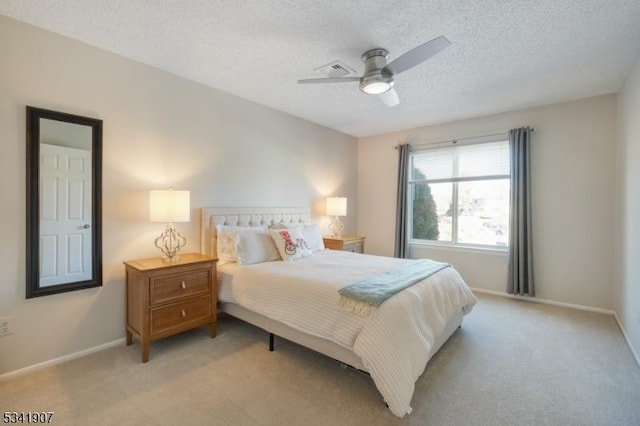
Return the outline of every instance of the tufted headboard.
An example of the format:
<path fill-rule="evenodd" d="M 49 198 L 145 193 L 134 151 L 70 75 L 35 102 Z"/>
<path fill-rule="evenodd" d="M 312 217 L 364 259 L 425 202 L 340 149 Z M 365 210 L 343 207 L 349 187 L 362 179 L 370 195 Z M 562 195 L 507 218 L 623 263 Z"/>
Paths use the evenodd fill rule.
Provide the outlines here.
<path fill-rule="evenodd" d="M 301 207 L 206 207 L 201 209 L 201 253 L 214 256 L 217 256 L 217 240 L 216 225 L 251 226 L 283 224 L 290 225 L 311 223 L 309 209 Z"/>

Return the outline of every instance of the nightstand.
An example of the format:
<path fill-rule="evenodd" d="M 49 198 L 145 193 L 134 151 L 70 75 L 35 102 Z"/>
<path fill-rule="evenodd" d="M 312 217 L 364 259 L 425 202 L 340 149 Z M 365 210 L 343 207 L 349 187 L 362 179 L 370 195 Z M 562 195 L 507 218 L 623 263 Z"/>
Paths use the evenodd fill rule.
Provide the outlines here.
<path fill-rule="evenodd" d="M 169 262 L 159 258 L 125 261 L 126 279 L 126 345 L 131 345 L 135 336 L 140 342 L 142 347 L 142 362 L 149 361 L 149 348 L 150 342 L 208 324 L 210 325 L 210 337 L 216 337 L 216 306 L 217 302 L 216 265 L 217 259 L 194 253 L 180 255 L 179 260 L 175 262 Z"/>
<path fill-rule="evenodd" d="M 327 237 L 323 238 L 324 244 L 327 249 L 348 251 L 358 253 L 364 253 L 364 241 L 366 237 L 362 236 L 350 235 L 343 235 L 339 237 Z"/>

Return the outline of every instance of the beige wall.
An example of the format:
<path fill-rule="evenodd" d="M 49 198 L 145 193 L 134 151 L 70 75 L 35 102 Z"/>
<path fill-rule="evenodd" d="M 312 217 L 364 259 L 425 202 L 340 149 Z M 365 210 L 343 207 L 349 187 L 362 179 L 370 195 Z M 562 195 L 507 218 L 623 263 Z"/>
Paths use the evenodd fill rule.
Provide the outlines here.
<path fill-rule="evenodd" d="M 618 233 L 619 243 L 616 255 L 618 275 L 616 280 L 617 284 L 613 303 L 619 319 L 637 359 L 640 364 L 640 57 L 630 72 L 618 97 L 619 121 L 619 141 L 620 145 L 618 169 L 619 173 L 619 193 L 620 216 Z"/>
<path fill-rule="evenodd" d="M 391 148 L 400 142 L 423 143 L 506 132 L 511 128 L 528 125 L 534 127 L 532 160 L 534 240 L 534 249 L 537 298 L 612 310 L 615 190 L 616 112 L 616 95 L 607 95 L 565 103 L 410 130 L 360 139 L 358 143 L 358 232 L 367 236 L 367 249 L 375 254 L 392 255 L 394 241 L 397 153 Z M 505 293 L 507 257 L 503 254 L 431 249 L 417 246 L 410 249 L 410 257 L 428 257 L 450 262 L 457 267 L 470 286 Z"/>
<path fill-rule="evenodd" d="M 191 190 L 192 223 L 177 225 L 179 231 L 189 238 L 187 251 L 197 251 L 199 247 L 198 207 L 207 206 L 309 206 L 318 221 L 324 221 L 323 199 L 327 194 L 349 197 L 349 214 L 345 221 L 347 231 L 356 231 L 356 140 L 343 134 L 177 77 L 93 47 L 0 16 L 0 142 L 2 146 L 0 182 L 3 205 L 0 226 L 3 242 L 0 246 L 0 318 L 11 316 L 15 334 L 0 338 L 0 375 L 120 339 L 124 336 L 124 285 L 123 260 L 158 255 L 152 241 L 162 228 L 147 221 L 149 190 L 170 187 Z M 103 158 L 103 221 L 104 287 L 25 300 L 25 105 L 104 119 Z"/>

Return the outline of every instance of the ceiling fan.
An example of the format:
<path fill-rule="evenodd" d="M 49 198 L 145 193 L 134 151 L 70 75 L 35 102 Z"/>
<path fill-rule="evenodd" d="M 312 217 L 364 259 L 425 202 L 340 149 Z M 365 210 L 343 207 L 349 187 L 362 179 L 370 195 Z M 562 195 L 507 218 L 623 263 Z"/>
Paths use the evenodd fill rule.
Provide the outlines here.
<path fill-rule="evenodd" d="M 417 65 L 444 50 L 451 44 L 447 38 L 440 36 L 410 50 L 387 64 L 388 50 L 381 48 L 368 50 L 362 56 L 362 60 L 365 64 L 364 76 L 356 77 L 319 78 L 298 80 L 299 84 L 359 82 L 359 87 L 362 92 L 376 96 L 390 108 L 399 104 L 399 99 L 394 87 L 394 76 L 399 74 Z"/>

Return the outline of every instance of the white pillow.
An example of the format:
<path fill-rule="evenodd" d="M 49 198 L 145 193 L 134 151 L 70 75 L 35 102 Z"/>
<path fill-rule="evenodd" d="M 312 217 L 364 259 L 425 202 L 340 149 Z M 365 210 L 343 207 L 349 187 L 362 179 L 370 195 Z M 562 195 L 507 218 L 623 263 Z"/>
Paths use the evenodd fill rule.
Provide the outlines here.
<path fill-rule="evenodd" d="M 269 226 L 270 231 L 271 229 L 276 230 L 283 229 L 287 229 L 288 227 L 286 224 L 282 223 L 276 223 Z"/>
<path fill-rule="evenodd" d="M 279 254 L 283 260 L 295 260 L 312 255 L 312 252 L 299 229 L 292 229 L 270 230 L 269 232 L 278 249 Z"/>
<path fill-rule="evenodd" d="M 308 244 L 310 248 L 313 252 L 318 251 L 324 250 L 325 248 L 322 233 L 319 225 L 315 224 L 307 224 L 301 226 L 302 232 L 303 237 Z"/>
<path fill-rule="evenodd" d="M 247 227 L 222 225 L 216 225 L 217 235 L 217 255 L 219 264 L 237 262 L 236 245 L 236 237 L 239 232 L 245 230 L 249 230 L 266 232 L 266 226 Z"/>
<path fill-rule="evenodd" d="M 280 256 L 277 248 L 273 240 L 267 232 L 262 230 L 258 231 L 252 230 L 241 230 L 236 235 L 235 250 L 237 258 L 237 262 L 242 265 L 247 265 L 279 260 Z"/>

